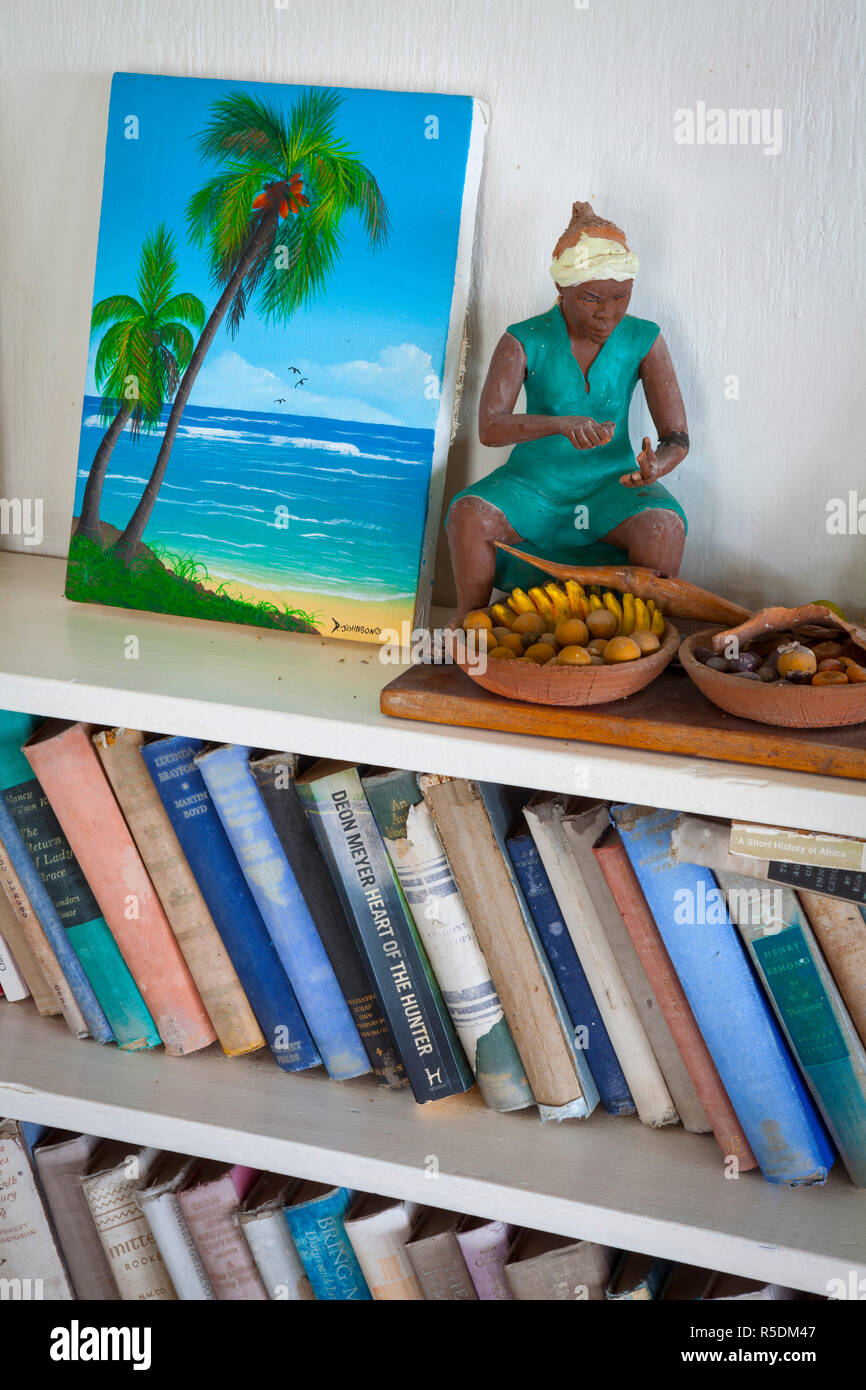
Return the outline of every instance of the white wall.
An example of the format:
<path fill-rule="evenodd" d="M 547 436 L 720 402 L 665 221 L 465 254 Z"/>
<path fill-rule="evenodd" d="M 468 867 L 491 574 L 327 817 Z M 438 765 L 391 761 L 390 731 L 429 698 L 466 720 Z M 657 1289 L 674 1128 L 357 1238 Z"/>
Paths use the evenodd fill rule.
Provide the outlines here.
<path fill-rule="evenodd" d="M 279 0 L 107 0 L 4 0 L 0 26 L 0 122 L 4 131 L 0 213 L 0 495 L 45 497 L 45 551 L 65 554 L 72 500 L 96 243 L 109 77 L 115 69 L 465 93 L 482 97 L 491 112 L 469 330 L 471 347 L 461 426 L 449 465 L 448 496 L 500 461 L 476 442 L 475 411 L 486 364 L 503 327 L 552 303 L 548 256 L 576 198 L 586 198 L 625 229 L 642 262 L 631 311 L 660 321 L 678 370 L 689 417 L 693 452 L 671 482 L 691 521 L 684 574 L 749 604 L 828 597 L 863 612 L 863 539 L 827 534 L 826 501 L 858 488 L 866 509 L 866 398 L 863 344 L 863 7 L 858 0 L 590 0 L 464 0 Z M 674 112 L 702 101 L 713 106 L 782 109 L 782 149 L 774 157 L 751 145 L 688 146 L 674 143 Z M 444 547 L 438 574 L 440 598 L 450 591 Z M 725 399 L 725 377 L 739 377 L 739 399 Z"/>

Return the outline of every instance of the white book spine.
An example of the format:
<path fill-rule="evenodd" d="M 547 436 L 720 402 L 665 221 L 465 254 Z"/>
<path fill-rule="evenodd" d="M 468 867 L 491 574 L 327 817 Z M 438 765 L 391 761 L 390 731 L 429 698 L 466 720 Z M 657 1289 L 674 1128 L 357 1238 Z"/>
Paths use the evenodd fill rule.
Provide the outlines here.
<path fill-rule="evenodd" d="M 151 1229 L 179 1299 L 183 1301 L 215 1301 L 216 1297 L 182 1212 L 175 1192 L 165 1191 L 148 1195 L 139 1190 L 137 1197 L 139 1205 Z"/>
<path fill-rule="evenodd" d="M 526 819 L 584 972 L 642 1121 L 654 1128 L 678 1122 L 677 1112 L 602 924 L 583 875 L 565 835 L 561 818 L 567 807 L 563 797 L 539 798 L 525 807 Z"/>
<path fill-rule="evenodd" d="M 23 1000 L 30 996 L 30 992 L 17 966 L 4 936 L 0 932 L 0 985 L 6 998 L 11 1002 Z"/>
<path fill-rule="evenodd" d="M 374 1300 L 381 1301 L 404 1301 L 423 1300 L 423 1296 L 406 1249 L 406 1243 L 409 1239 L 415 1206 L 407 1202 L 394 1201 L 375 1213 L 353 1219 L 350 1213 L 345 1222 L 345 1229 Z"/>
<path fill-rule="evenodd" d="M 58 1250 L 56 1240 L 20 1128 L 15 1121 L 0 1121 L 0 1273 L 2 1292 L 0 1297 L 31 1301 L 72 1301 L 75 1296 Z M 11 1341 L 5 1345 L 8 1353 L 12 1345 Z"/>
<path fill-rule="evenodd" d="M 177 1296 L 161 1253 L 148 1221 L 138 1205 L 135 1186 L 153 1167 L 160 1155 L 157 1149 L 132 1150 L 129 1157 L 114 1167 L 83 1176 L 82 1183 L 95 1225 L 121 1298 L 125 1301 L 174 1301 Z"/>
<path fill-rule="evenodd" d="M 293 1241 L 282 1208 L 258 1214 L 243 1215 L 237 1219 L 251 1252 L 269 1298 L 276 1301 L 308 1301 L 314 1297 Z"/>

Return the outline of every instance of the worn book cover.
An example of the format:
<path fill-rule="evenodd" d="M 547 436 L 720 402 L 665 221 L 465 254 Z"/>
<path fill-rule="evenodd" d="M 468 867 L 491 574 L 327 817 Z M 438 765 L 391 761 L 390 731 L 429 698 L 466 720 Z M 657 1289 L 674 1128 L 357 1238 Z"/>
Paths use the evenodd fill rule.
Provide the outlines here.
<path fill-rule="evenodd" d="M 92 737 L 99 759 L 121 808 L 224 1051 L 229 1055 L 240 1055 L 264 1046 L 264 1039 L 236 973 L 141 754 L 145 734 L 135 729 L 118 728 L 98 732 Z"/>
<path fill-rule="evenodd" d="M 316 1299 L 301 1261 L 285 1217 L 286 1208 L 298 1184 L 298 1180 L 273 1173 L 264 1173 L 253 1186 L 235 1214 L 235 1218 L 248 1244 L 269 1299 L 277 1301 L 311 1301 Z"/>
<path fill-rule="evenodd" d="M 240 1205 L 260 1175 L 258 1171 L 242 1165 L 233 1165 L 212 1160 L 202 1160 L 193 1169 L 185 1184 L 177 1192 L 180 1207 L 217 1299 L 224 1300 L 267 1301 L 268 1297 L 249 1247 L 234 1219 Z"/>
<path fill-rule="evenodd" d="M 373 814 L 461 1042 L 486 1103 L 494 1110 L 505 1112 L 533 1105 L 533 1095 L 469 915 L 457 888 L 429 808 L 422 795 L 416 774 L 406 771 L 385 771 L 364 776 L 362 782 Z"/>
<path fill-rule="evenodd" d="M 19 748 L 30 737 L 38 720 L 0 710 L 0 794 L 4 803 L 0 818 L 0 831 L 25 886 L 41 912 L 46 901 L 53 910 L 44 919 L 52 932 L 59 958 L 65 945 L 76 963 L 79 998 L 94 1036 L 105 1042 L 113 1037 L 124 1051 L 159 1046 L 159 1033 L 46 794 Z M 15 850 L 16 838 L 26 857 Z"/>
<path fill-rule="evenodd" d="M 202 1000 L 93 747 L 91 725 L 50 719 L 33 734 L 21 750 L 45 791 L 114 938 L 150 1010 L 167 1051 L 179 1057 L 209 1046 L 216 1036 Z"/>
<path fill-rule="evenodd" d="M 365 795 L 357 769 L 349 763 L 318 762 L 297 780 L 298 791 L 310 817 L 310 822 L 367 961 L 385 1012 L 403 1058 L 415 1099 L 421 1104 L 466 1091 L 475 1081 L 386 851 Z"/>
<path fill-rule="evenodd" d="M 51 1130 L 34 1145 L 33 1157 L 77 1299 L 88 1301 L 117 1301 L 118 1293 L 106 1255 L 98 1236 L 80 1179 L 90 1158 L 101 1141 L 95 1136 Z"/>
<path fill-rule="evenodd" d="M 284 1216 L 317 1301 L 371 1301 L 372 1297 L 344 1224 L 354 1196 L 350 1190 L 308 1181 L 302 1183 L 290 1195 Z"/>
<path fill-rule="evenodd" d="M 18 1121 L 0 1119 L 0 1269 L 2 1297 L 23 1300 L 73 1300 L 75 1295 L 37 1177 L 25 1128 Z"/>
<path fill-rule="evenodd" d="M 184 1301 L 214 1301 L 216 1297 L 206 1269 L 191 1234 L 180 1206 L 178 1195 L 200 1163 L 198 1158 L 176 1153 L 164 1153 L 150 1172 L 135 1187 L 136 1199 L 150 1226 L 179 1298 Z"/>
<path fill-rule="evenodd" d="M 249 766 L 250 748 L 243 745 L 223 745 L 201 751 L 195 760 L 227 836 L 298 1001 L 302 1014 L 330 1077 L 342 1080 L 369 1073 L 370 1065 L 357 1027 L 289 862 L 285 856 Z"/>
<path fill-rule="evenodd" d="M 176 1301 L 177 1294 L 153 1232 L 137 1201 L 136 1190 L 141 1180 L 146 1178 L 160 1158 L 160 1150 L 105 1139 L 93 1153 L 86 1166 L 81 1180 L 94 1223 L 122 1301 Z"/>
<path fill-rule="evenodd" d="M 425 626 L 458 380 L 485 120 L 481 106 L 467 96 L 118 73 L 112 81 L 86 386 L 83 405 L 66 594 L 70 599 L 370 641 L 393 640 L 403 624 Z"/>
<path fill-rule="evenodd" d="M 533 1230 L 524 1230 L 517 1237 L 507 1259 L 505 1273 L 515 1299 L 522 1301 L 603 1301 L 617 1254 L 613 1249 L 599 1244 Z"/>
<path fill-rule="evenodd" d="M 252 759 L 251 770 L 284 854 L 291 867 L 358 1029 L 374 1074 L 380 1085 L 392 1089 L 408 1085 L 408 1078 L 392 1033 L 386 1020 L 367 965 L 355 939 L 344 907 L 322 855 L 296 788 L 297 758 L 293 753 L 280 752 Z"/>
<path fill-rule="evenodd" d="M 416 1203 L 382 1196 L 363 1194 L 357 1197 L 345 1219 L 345 1230 L 354 1250 L 374 1301 L 422 1301 L 424 1297 L 408 1254 L 407 1246 L 413 1223 L 420 1211 Z"/>
<path fill-rule="evenodd" d="M 431 1208 L 421 1214 L 415 1224 L 406 1248 L 424 1298 L 428 1301 L 478 1301 L 478 1295 L 457 1237 L 457 1232 L 463 1218 L 460 1214 L 435 1208 Z"/>
<path fill-rule="evenodd" d="M 504 1222 L 467 1215 L 463 1217 L 456 1230 L 456 1238 L 478 1297 L 479 1301 L 509 1301 L 514 1298 L 504 1272 L 504 1268 L 509 1251 L 517 1232 L 517 1227 Z"/>

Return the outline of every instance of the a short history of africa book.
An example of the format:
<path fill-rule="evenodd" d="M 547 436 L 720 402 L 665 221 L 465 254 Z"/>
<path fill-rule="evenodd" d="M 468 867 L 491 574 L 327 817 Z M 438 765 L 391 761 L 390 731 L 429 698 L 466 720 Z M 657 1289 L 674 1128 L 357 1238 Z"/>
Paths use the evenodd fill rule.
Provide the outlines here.
<path fill-rule="evenodd" d="M 455 419 L 475 213 L 486 119 L 482 106 L 471 97 L 118 73 L 113 78 L 66 592 L 69 599 L 362 640 L 393 640 L 405 621 L 423 627 L 427 619 L 447 455 Z"/>

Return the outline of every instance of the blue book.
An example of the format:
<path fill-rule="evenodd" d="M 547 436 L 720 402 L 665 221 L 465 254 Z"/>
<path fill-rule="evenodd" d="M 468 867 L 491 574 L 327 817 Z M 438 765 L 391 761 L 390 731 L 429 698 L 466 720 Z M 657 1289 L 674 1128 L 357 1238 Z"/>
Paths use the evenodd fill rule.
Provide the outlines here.
<path fill-rule="evenodd" d="M 294 874 L 285 855 L 249 765 L 250 747 L 225 744 L 197 755 L 195 760 L 292 987 L 329 1075 L 339 1081 L 371 1072 L 371 1065 L 359 1033 Z"/>
<path fill-rule="evenodd" d="M 19 854 L 22 845 L 45 894 L 36 893 L 31 902 L 39 915 L 46 894 L 55 912 L 46 915 L 45 924 L 50 928 L 59 918 L 60 930 L 91 987 L 101 1013 L 93 1015 L 94 1036 L 106 1042 L 106 1026 L 122 1050 L 132 1051 L 162 1045 L 156 1026 L 46 796 L 20 748 L 40 722 L 27 715 L 0 710 L 0 797 L 8 814 L 2 821 L 9 830 L 9 817 L 17 832 L 7 850 L 25 888 L 34 882 Z M 69 954 L 58 951 L 58 959 L 63 965 Z"/>
<path fill-rule="evenodd" d="M 317 1300 L 324 1301 L 372 1301 L 372 1296 L 344 1227 L 344 1220 L 355 1194 L 345 1188 L 330 1188 L 314 1182 L 304 1182 L 283 1211 L 300 1258 Z"/>
<path fill-rule="evenodd" d="M 674 859 L 671 839 L 677 812 L 617 804 L 610 810 L 701 1031 L 764 1176 L 772 1183 L 795 1186 L 823 1184 L 835 1159 L 832 1144 L 810 1098 L 747 959 L 737 933 L 724 907 L 718 905 L 719 890 L 709 869 L 692 864 L 680 864 Z"/>
<path fill-rule="evenodd" d="M 174 735 L 142 745 L 141 753 L 192 871 L 259 1024 L 279 1066 L 288 1072 L 320 1065 L 321 1061 L 279 958 L 194 760 L 206 746 L 201 740 Z"/>
<path fill-rule="evenodd" d="M 557 900 L 531 834 L 527 829 L 519 829 L 507 836 L 506 845 L 552 971 L 558 984 L 574 1029 L 585 1028 L 590 1036 L 584 1050 L 606 1111 L 615 1116 L 636 1114 L 636 1107 L 571 938 L 564 924 Z"/>
<path fill-rule="evenodd" d="M 514 792 L 499 784 L 479 781 L 478 788 L 504 865 L 508 873 L 524 924 L 557 1014 L 563 1034 L 570 1046 L 583 1095 L 580 1101 L 571 1106 L 558 1107 L 540 1106 L 539 1110 L 543 1119 L 583 1118 L 592 1113 L 600 1099 L 599 1090 L 583 1049 L 577 1046 L 570 1018 L 556 978 L 551 969 L 514 866 L 508 853 L 507 840 L 516 820 Z M 520 797 L 521 803 L 526 799 L 521 791 Z"/>
<path fill-rule="evenodd" d="M 743 938 L 784 1033 L 854 1185 L 866 1187 L 866 1052 L 807 918 L 793 889 L 779 886 L 768 888 L 766 881 L 724 871 L 715 872 L 727 900 L 728 912 Z"/>
<path fill-rule="evenodd" d="M 0 839 L 5 847 L 8 858 L 29 900 L 84 1018 L 91 1036 L 100 1043 L 113 1042 L 114 1035 L 81 963 L 70 942 L 61 920 L 31 859 L 20 833 L 4 800 L 0 794 Z"/>

